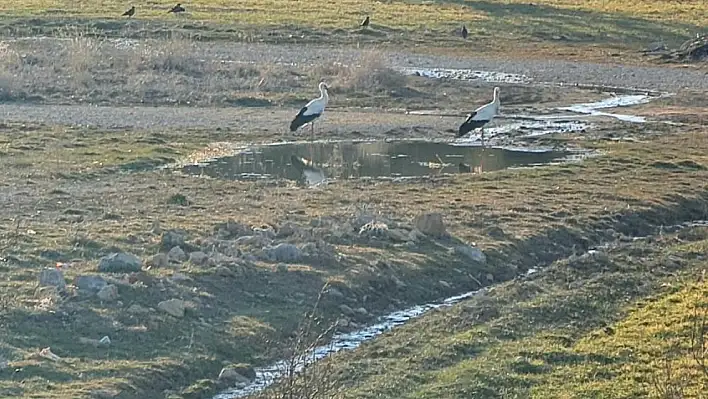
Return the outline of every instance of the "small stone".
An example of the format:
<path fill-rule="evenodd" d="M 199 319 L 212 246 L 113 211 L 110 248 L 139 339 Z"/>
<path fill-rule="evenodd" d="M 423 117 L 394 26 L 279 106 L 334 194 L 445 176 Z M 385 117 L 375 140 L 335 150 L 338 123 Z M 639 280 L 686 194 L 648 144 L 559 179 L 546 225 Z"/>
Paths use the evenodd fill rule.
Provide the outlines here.
<path fill-rule="evenodd" d="M 77 287 L 79 294 L 88 294 L 92 295 L 96 294 L 103 288 L 109 284 L 106 281 L 103 277 L 96 275 L 85 275 L 81 276 L 77 276 L 74 280 L 73 285 Z"/>
<path fill-rule="evenodd" d="M 167 254 L 163 253 L 160 253 L 156 254 L 150 259 L 149 264 L 154 267 L 159 268 L 164 268 L 168 266 L 169 264 L 169 260 Z"/>
<path fill-rule="evenodd" d="M 482 263 L 486 262 L 486 255 L 478 248 L 468 245 L 459 245 L 454 248 L 454 252 L 459 255 L 466 257 L 476 262 Z"/>
<path fill-rule="evenodd" d="M 112 273 L 129 272 L 137 272 L 141 270 L 142 266 L 142 262 L 136 255 L 120 252 L 122 253 L 115 253 L 102 257 L 99 262 L 98 269 L 99 272 L 108 272 Z"/>
<path fill-rule="evenodd" d="M 115 285 L 111 284 L 103 287 L 96 293 L 97 297 L 103 301 L 110 302 L 116 301 L 119 297 L 118 289 Z"/>
<path fill-rule="evenodd" d="M 406 284 L 397 277 L 395 276 L 390 277 L 398 289 L 404 289 L 408 286 Z"/>
<path fill-rule="evenodd" d="M 167 256 L 170 262 L 175 262 L 179 263 L 183 262 L 187 259 L 187 255 L 186 254 L 179 246 L 174 246 L 167 254 Z"/>
<path fill-rule="evenodd" d="M 0 371 L 5 369 L 9 367 L 9 363 L 8 360 L 1 356 L 0 357 Z"/>
<path fill-rule="evenodd" d="M 494 282 L 494 275 L 490 273 L 487 273 L 485 277 L 489 282 Z"/>
<path fill-rule="evenodd" d="M 415 218 L 414 223 L 416 228 L 421 232 L 427 235 L 434 237 L 443 237 L 447 236 L 447 233 L 442 214 L 438 213 L 427 213 L 419 215 Z"/>
<path fill-rule="evenodd" d="M 285 238 L 290 236 L 294 234 L 299 228 L 292 224 L 293 223 L 288 222 L 279 227 L 277 231 L 276 237 L 279 238 Z"/>
<path fill-rule="evenodd" d="M 344 297 L 344 294 L 336 288 L 332 287 L 329 287 L 327 291 L 328 295 L 334 298 L 341 299 L 345 298 Z"/>
<path fill-rule="evenodd" d="M 451 289 L 451 285 L 447 282 L 443 280 L 440 280 L 438 283 L 444 287 L 449 289 L 450 287 Z"/>
<path fill-rule="evenodd" d="M 180 318 L 184 317 L 186 306 L 185 301 L 178 299 L 169 299 L 171 300 L 162 301 L 158 303 L 157 308 L 175 317 Z"/>
<path fill-rule="evenodd" d="M 340 311 L 344 314 L 350 316 L 354 315 L 355 313 L 355 311 L 350 307 L 345 304 L 341 304 L 339 307 Z"/>
<path fill-rule="evenodd" d="M 182 233 L 172 230 L 163 233 L 161 240 L 161 245 L 163 249 L 171 248 L 184 245 L 185 241 L 185 237 Z"/>
<path fill-rule="evenodd" d="M 358 307 L 360 308 L 355 309 L 355 312 L 363 316 L 367 316 L 368 315 L 368 311 L 363 307 Z"/>
<path fill-rule="evenodd" d="M 66 287 L 66 282 L 63 275 L 62 271 L 58 269 L 54 268 L 45 268 L 40 271 L 38 278 L 38 282 L 40 287 L 54 287 L 59 291 L 63 291 Z"/>
<path fill-rule="evenodd" d="M 209 256 L 205 253 L 201 251 L 198 251 L 190 253 L 189 257 L 189 261 L 194 264 L 197 265 L 202 265 L 206 264 L 209 258 Z"/>
<path fill-rule="evenodd" d="M 218 380 L 222 382 L 227 383 L 230 385 L 241 384 L 246 384 L 250 382 L 250 380 L 236 371 L 236 370 L 230 367 L 225 367 L 219 372 Z"/>
<path fill-rule="evenodd" d="M 275 246 L 263 248 L 263 251 L 266 257 L 276 262 L 296 262 L 302 258 L 302 251 L 296 246 L 292 244 L 286 243 L 281 243 Z"/>
<path fill-rule="evenodd" d="M 409 240 L 409 232 L 403 229 L 392 229 L 388 231 L 388 235 L 389 239 L 395 242 L 405 242 Z"/>
<path fill-rule="evenodd" d="M 284 263 L 278 263 L 276 266 L 276 272 L 283 273 L 287 273 L 289 269 L 288 270 L 288 265 Z"/>

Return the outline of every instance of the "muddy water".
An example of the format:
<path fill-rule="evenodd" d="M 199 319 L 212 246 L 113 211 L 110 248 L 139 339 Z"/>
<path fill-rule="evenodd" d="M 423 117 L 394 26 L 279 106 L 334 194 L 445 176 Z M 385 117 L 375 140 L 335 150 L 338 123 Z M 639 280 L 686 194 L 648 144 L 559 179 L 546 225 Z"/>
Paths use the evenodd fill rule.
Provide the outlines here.
<path fill-rule="evenodd" d="M 274 179 L 304 180 L 311 185 L 319 184 L 327 179 L 390 178 L 410 178 L 444 174 L 467 173 L 474 171 L 495 171 L 503 169 L 543 165 L 560 162 L 577 153 L 547 149 L 518 149 L 484 148 L 456 143 L 421 141 L 393 141 L 331 142 L 299 142 L 244 148 L 232 156 L 219 158 L 204 164 L 182 166 L 182 172 L 192 175 L 204 175 L 215 178 L 245 180 Z"/>

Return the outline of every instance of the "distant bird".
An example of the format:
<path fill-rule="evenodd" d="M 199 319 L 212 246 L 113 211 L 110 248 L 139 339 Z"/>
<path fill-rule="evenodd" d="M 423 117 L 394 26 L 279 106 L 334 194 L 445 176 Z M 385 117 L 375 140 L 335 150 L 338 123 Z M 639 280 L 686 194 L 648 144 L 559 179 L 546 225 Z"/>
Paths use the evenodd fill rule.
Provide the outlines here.
<path fill-rule="evenodd" d="M 293 132 L 305 124 L 310 123 L 312 135 L 314 138 L 314 121 L 322 115 L 329 100 L 328 87 L 325 82 L 321 82 L 318 87 L 321 93 L 319 97 L 307 103 L 299 112 L 290 124 L 290 131 Z"/>
<path fill-rule="evenodd" d="M 364 28 L 368 27 L 370 23 L 370 17 L 367 15 L 365 19 L 361 22 L 360 26 Z"/>
<path fill-rule="evenodd" d="M 469 173 L 473 170 L 472 169 L 470 165 L 463 162 L 460 162 L 458 165 L 458 169 L 459 173 Z"/>
<path fill-rule="evenodd" d="M 469 115 L 464 123 L 460 125 L 457 137 L 461 137 L 475 129 L 480 128 L 481 130 L 481 135 L 482 145 L 484 145 L 483 134 L 484 136 L 483 126 L 490 122 L 498 113 L 500 105 L 499 96 L 499 87 L 494 87 L 493 101 L 478 108 Z"/>
<path fill-rule="evenodd" d="M 185 12 L 185 10 L 181 5 L 179 2 L 178 4 L 168 11 L 168 13 L 176 13 Z"/>
<path fill-rule="evenodd" d="M 468 36 L 468 31 L 465 25 L 464 24 L 461 31 L 461 35 L 465 40 Z"/>
<path fill-rule="evenodd" d="M 122 16 L 126 16 L 130 18 L 131 17 L 135 15 L 135 10 L 136 12 L 135 6 L 132 6 L 132 7 L 121 15 Z"/>

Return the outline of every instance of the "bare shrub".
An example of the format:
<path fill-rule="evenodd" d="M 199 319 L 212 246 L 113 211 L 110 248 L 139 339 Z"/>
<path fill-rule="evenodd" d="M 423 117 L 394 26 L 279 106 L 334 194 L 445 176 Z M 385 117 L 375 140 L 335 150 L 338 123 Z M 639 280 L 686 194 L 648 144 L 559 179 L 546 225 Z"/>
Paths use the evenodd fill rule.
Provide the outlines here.
<path fill-rule="evenodd" d="M 402 88 L 406 86 L 407 82 L 407 77 L 401 73 L 387 66 L 383 60 L 383 55 L 379 52 L 375 51 L 371 51 L 364 54 L 358 65 L 349 65 L 335 64 L 317 66 L 312 69 L 310 76 L 316 79 L 322 79 L 331 80 L 332 86 L 345 92 L 360 92 L 379 93 Z"/>
<path fill-rule="evenodd" d="M 287 358 L 280 364 L 279 371 L 282 379 L 263 391 L 251 397 L 255 399 L 336 399 L 340 397 L 337 392 L 335 376 L 330 358 L 331 350 L 323 357 L 316 354 L 316 348 L 320 348 L 332 338 L 336 324 L 331 325 L 322 331 L 321 321 L 316 315 L 322 298 L 329 285 L 325 283 L 311 311 L 305 314 L 297 330 L 289 348 Z"/>

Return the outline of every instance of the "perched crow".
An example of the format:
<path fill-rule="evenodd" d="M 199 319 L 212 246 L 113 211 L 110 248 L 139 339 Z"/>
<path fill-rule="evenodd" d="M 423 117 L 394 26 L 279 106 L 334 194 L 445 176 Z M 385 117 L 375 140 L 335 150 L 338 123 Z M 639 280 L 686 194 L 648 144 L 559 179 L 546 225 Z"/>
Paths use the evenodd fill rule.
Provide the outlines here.
<path fill-rule="evenodd" d="M 466 26 L 463 25 L 461 32 L 462 37 L 465 39 L 468 37 L 468 31 L 466 27 Z"/>
<path fill-rule="evenodd" d="M 168 13 L 176 13 L 185 12 L 185 10 L 181 5 L 179 2 L 178 4 L 168 11 Z"/>
<path fill-rule="evenodd" d="M 365 16 L 367 17 L 361 22 L 360 26 L 365 28 L 369 26 L 370 22 L 370 18 L 369 16 Z"/>
<path fill-rule="evenodd" d="M 131 17 L 135 15 L 135 10 L 136 12 L 135 6 L 132 6 L 132 7 L 121 15 L 122 16 L 126 16 L 130 18 Z"/>

